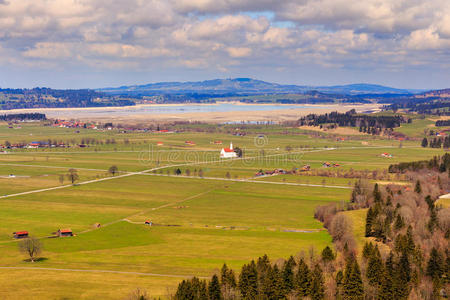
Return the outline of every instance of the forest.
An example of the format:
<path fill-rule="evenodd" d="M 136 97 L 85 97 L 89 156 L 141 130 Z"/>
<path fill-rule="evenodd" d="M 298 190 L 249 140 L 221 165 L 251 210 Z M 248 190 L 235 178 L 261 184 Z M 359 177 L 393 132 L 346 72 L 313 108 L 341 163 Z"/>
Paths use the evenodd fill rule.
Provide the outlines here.
<path fill-rule="evenodd" d="M 135 105 L 135 102 L 128 99 L 122 99 L 118 97 L 111 96 L 89 89 L 67 90 L 62 90 L 46 88 L 34 88 L 32 89 L 0 89 L 0 108 L 5 110 L 10 109 L 39 108 L 54 108 L 79 107 L 119 106 Z"/>
<path fill-rule="evenodd" d="M 410 180 L 415 183 L 413 190 L 407 186 L 391 184 L 381 186 L 360 180 L 355 183 L 350 202 L 344 206 L 333 204 L 318 207 L 314 217 L 323 222 L 333 239 L 335 251 L 328 246 L 318 253 L 312 247 L 308 253 L 303 252 L 296 256 L 272 261 L 266 255 L 245 264 L 238 273 L 224 265 L 220 271 L 207 281 L 195 277 L 181 282 L 172 298 L 177 300 L 186 299 L 356 299 L 434 299 L 447 298 L 450 279 L 450 253 L 449 249 L 450 229 L 450 209 L 442 207 L 437 201 L 439 195 L 450 188 L 450 155 L 446 154 L 427 161 L 390 166 L 389 172 L 406 172 Z M 352 233 L 352 225 L 346 212 L 366 208 L 365 229 L 366 242 L 360 251 Z"/>

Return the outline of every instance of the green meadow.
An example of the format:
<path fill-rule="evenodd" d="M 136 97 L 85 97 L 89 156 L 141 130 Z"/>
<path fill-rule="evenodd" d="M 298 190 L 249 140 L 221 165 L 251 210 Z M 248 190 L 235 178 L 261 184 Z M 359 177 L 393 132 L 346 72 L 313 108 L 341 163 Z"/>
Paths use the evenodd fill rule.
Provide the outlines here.
<path fill-rule="evenodd" d="M 317 252 L 332 242 L 328 233 L 313 216 L 316 206 L 334 202 L 341 203 L 348 201 L 355 178 L 341 178 L 337 172 L 353 170 L 383 171 L 392 163 L 425 159 L 444 153 L 442 149 L 420 148 L 421 130 L 431 122 L 416 119 L 398 130 L 411 135 L 411 139 L 400 142 L 386 137 L 358 136 L 338 141 L 335 135 L 314 133 L 296 128 L 283 128 L 276 125 L 246 128 L 247 136 L 233 136 L 234 124 L 209 133 L 210 125 L 192 125 L 189 131 L 172 133 L 101 131 L 82 129 L 54 128 L 37 123 L 21 124 L 20 129 L 11 129 L 5 124 L 0 125 L 0 143 L 7 141 L 14 143 L 54 140 L 77 144 L 90 137 L 98 142 L 85 148 L 9 149 L 0 155 L 0 299 L 123 299 L 136 288 L 143 288 L 151 295 L 164 298 L 175 289 L 180 279 L 192 276 L 211 276 L 225 263 L 237 269 L 250 260 L 266 254 L 275 259 L 310 251 Z M 18 249 L 17 241 L 12 238 L 12 232 L 26 230 L 42 242 L 43 250 L 40 261 L 31 264 Z M 277 169 L 291 170 L 309 164 L 313 170 L 323 170 L 323 162 L 338 163 L 340 168 L 330 168 L 334 176 L 313 176 L 309 174 L 288 174 L 254 178 L 256 172 Z M 231 143 L 244 150 L 244 159 L 220 160 L 219 150 Z M 355 235 L 360 236 L 365 212 L 352 213 Z M 59 228 L 70 228 L 76 236 L 64 238 L 52 238 Z M 73 186 L 66 175 L 71 167 L 77 170 L 79 178 Z M 114 164 L 120 172 L 113 176 L 107 171 Z M 385 152 L 392 154 L 392 158 L 380 157 Z M 184 141 L 194 141 L 195 145 L 187 146 Z M 154 226 L 144 225 L 150 219 Z M 220 139 L 224 145 L 213 144 Z M 192 132 L 200 128 L 205 132 Z"/>

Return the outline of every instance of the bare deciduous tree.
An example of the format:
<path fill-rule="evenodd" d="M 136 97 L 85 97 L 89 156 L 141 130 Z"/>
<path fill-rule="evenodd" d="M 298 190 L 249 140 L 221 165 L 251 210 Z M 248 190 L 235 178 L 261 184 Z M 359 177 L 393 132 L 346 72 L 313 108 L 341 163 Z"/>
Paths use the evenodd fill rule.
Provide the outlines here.
<path fill-rule="evenodd" d="M 73 185 L 79 178 L 79 177 L 76 169 L 69 169 L 68 172 L 67 176 L 68 178 L 71 182 Z"/>
<path fill-rule="evenodd" d="M 33 237 L 29 237 L 19 242 L 19 247 L 20 251 L 26 253 L 30 258 L 30 262 L 34 262 L 36 258 L 42 251 L 42 245 L 39 239 Z"/>
<path fill-rule="evenodd" d="M 109 173 L 113 175 L 114 177 L 115 175 L 118 171 L 118 167 L 116 165 L 112 165 L 109 169 L 109 171 L 108 169 Z"/>

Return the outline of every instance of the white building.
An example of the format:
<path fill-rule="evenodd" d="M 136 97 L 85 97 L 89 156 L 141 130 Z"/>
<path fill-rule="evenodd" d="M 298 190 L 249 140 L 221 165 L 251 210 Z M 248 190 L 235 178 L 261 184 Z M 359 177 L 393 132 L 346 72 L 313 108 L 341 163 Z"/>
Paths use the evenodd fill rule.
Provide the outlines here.
<path fill-rule="evenodd" d="M 232 143 L 230 141 L 230 147 L 228 148 L 222 148 L 221 152 L 220 153 L 220 158 L 236 158 L 237 156 L 236 152 L 234 151 Z"/>

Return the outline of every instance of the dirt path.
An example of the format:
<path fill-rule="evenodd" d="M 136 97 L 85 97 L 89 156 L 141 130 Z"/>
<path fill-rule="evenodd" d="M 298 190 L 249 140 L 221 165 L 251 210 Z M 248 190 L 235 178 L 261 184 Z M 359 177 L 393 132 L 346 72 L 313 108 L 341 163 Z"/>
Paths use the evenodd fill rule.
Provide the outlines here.
<path fill-rule="evenodd" d="M 143 276 L 162 277 L 185 278 L 193 277 L 195 275 L 189 275 L 167 274 L 151 273 L 135 272 L 125 271 L 103 270 L 99 270 L 75 269 L 53 268 L 31 267 L 0 267 L 0 270 L 24 270 L 57 271 L 74 272 L 97 273 L 106 273 L 119 274 L 134 275 Z M 206 279 L 210 277 L 202 277 L 196 276 L 199 278 Z"/>

